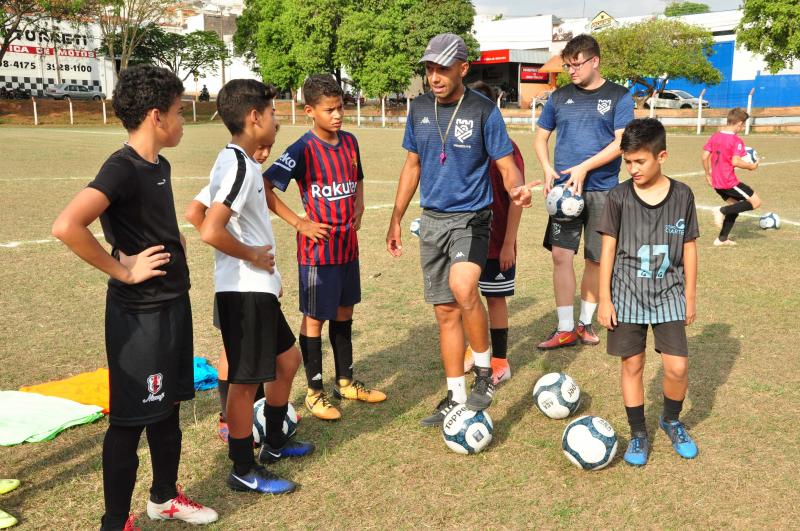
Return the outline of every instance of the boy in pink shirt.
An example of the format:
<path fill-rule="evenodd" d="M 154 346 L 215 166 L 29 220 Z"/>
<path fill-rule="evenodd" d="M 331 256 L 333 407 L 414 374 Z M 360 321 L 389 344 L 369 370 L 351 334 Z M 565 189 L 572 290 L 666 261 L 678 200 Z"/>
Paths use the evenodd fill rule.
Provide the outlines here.
<path fill-rule="evenodd" d="M 750 163 L 742 159 L 746 154 L 744 142 L 738 135 L 742 130 L 749 116 L 747 112 L 740 108 L 734 108 L 727 114 L 727 125 L 723 127 L 710 138 L 704 147 L 702 159 L 707 181 L 728 204 L 714 210 L 715 224 L 721 229 L 718 237 L 714 242 L 714 246 L 732 246 L 737 244 L 728 237 L 739 214 L 757 208 L 761 205 L 761 200 L 751 187 L 741 182 L 735 174 L 735 168 L 754 170 L 758 168 L 758 161 Z"/>

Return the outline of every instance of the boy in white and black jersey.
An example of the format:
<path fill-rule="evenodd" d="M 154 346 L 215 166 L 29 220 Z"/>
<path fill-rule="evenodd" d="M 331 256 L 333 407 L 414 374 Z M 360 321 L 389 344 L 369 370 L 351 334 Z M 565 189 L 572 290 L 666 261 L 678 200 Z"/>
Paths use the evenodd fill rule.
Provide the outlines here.
<path fill-rule="evenodd" d="M 679 418 L 688 387 L 688 348 L 685 328 L 695 320 L 697 264 L 696 240 L 699 236 L 693 193 L 687 185 L 669 178 L 661 172 L 661 166 L 667 158 L 666 133 L 661 123 L 654 119 L 632 120 L 624 130 L 621 142 L 623 159 L 632 178 L 610 190 L 597 230 L 602 236 L 600 267 L 600 300 L 598 314 L 599 322 L 608 329 L 608 353 L 622 358 L 621 371 L 622 394 L 632 434 L 623 460 L 634 466 L 645 466 L 650 452 L 645 423 L 643 375 L 647 330 L 653 328 L 656 352 L 662 354 L 664 409 L 659 424 L 671 440 L 674 449 L 682 458 L 693 459 L 699 451 Z"/>
<path fill-rule="evenodd" d="M 276 122 L 271 102 L 276 92 L 259 81 L 239 79 L 230 81 L 220 91 L 217 102 L 218 112 L 233 138 L 220 153 L 211 172 L 209 188 L 212 203 L 201 226 L 201 239 L 215 248 L 215 297 L 228 364 L 228 389 L 226 415 L 229 431 L 229 456 L 234 466 L 228 478 L 228 485 L 232 490 L 274 494 L 292 492 L 296 486 L 293 482 L 279 478 L 256 464 L 253 452 L 252 417 L 253 398 L 260 384 L 266 382 L 266 438 L 258 459 L 264 463 L 287 457 L 306 456 L 314 450 L 313 444 L 295 440 L 282 432 L 293 378 L 300 364 L 300 354 L 295 346 L 295 338 L 280 308 L 281 278 L 275 264 L 275 239 L 267 210 L 260 164 L 252 158 L 260 146 L 274 144 Z"/>
<path fill-rule="evenodd" d="M 178 228 L 171 184 L 171 166 L 159 151 L 179 144 L 183 131 L 182 82 L 169 70 L 142 64 L 122 71 L 113 93 L 113 108 L 129 135 L 126 144 L 107 159 L 93 181 L 70 202 L 55 221 L 51 232 L 86 262 L 109 275 L 105 317 L 106 353 L 109 367 L 110 401 L 109 426 L 103 442 L 103 485 L 105 508 L 100 530 L 133 529 L 133 515 L 129 515 L 139 461 L 136 453 L 143 430 L 146 434 L 154 474 L 146 512 L 151 519 L 180 520 L 196 524 L 214 522 L 218 513 L 187 498 L 176 485 L 182 444 L 179 416 L 180 402 L 193 399 L 193 342 L 188 270 L 184 239 Z M 99 217 L 111 252 L 105 250 L 87 227 Z"/>

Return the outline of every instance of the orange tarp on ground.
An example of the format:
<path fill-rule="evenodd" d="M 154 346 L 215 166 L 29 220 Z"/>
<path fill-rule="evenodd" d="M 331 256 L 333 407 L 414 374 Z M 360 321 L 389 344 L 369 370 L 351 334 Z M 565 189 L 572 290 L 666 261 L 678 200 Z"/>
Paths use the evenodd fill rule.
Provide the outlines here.
<path fill-rule="evenodd" d="M 40 394 L 68 399 L 86 405 L 96 405 L 103 408 L 103 413 L 107 414 L 109 410 L 109 374 L 107 368 L 100 368 L 93 372 L 82 373 L 66 379 L 29 386 L 20 388 L 20 391 Z"/>

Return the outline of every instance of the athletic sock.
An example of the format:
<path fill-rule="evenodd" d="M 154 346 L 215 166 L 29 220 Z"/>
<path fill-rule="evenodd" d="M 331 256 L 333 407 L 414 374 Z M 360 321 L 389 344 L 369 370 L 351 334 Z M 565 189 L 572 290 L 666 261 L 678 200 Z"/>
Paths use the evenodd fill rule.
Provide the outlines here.
<path fill-rule="evenodd" d="M 491 328 L 490 332 L 492 351 L 492 358 L 503 359 L 507 359 L 508 328 Z"/>
<path fill-rule="evenodd" d="M 286 442 L 286 438 L 283 432 L 283 425 L 288 409 L 288 403 L 281 406 L 272 406 L 267 403 L 264 410 L 265 412 L 266 442 L 271 448 L 276 449 L 282 448 Z"/>
<path fill-rule="evenodd" d="M 353 372 L 352 320 L 342 321 L 329 321 L 329 337 L 333 352 L 334 358 L 337 382 L 341 379 L 353 380 Z"/>
<path fill-rule="evenodd" d="M 579 321 L 585 325 L 588 325 L 592 323 L 593 316 L 598 304 L 589 302 L 581 299 L 580 314 Z"/>
<path fill-rule="evenodd" d="M 465 377 L 461 376 L 459 377 L 447 377 L 447 389 L 452 392 L 452 399 L 459 404 L 464 404 L 467 400 Z"/>
<path fill-rule="evenodd" d="M 753 206 L 749 201 L 743 200 L 720 208 L 720 212 L 726 216 L 732 214 L 740 214 L 747 211 L 753 210 Z"/>
<path fill-rule="evenodd" d="M 557 307 L 558 325 L 558 331 L 570 331 L 574 330 L 575 326 L 574 319 L 574 310 L 572 305 L 567 306 L 561 306 Z"/>
<path fill-rule="evenodd" d="M 724 217 L 723 224 L 718 237 L 719 241 L 725 241 L 727 240 L 732 229 L 739 214 L 729 214 Z"/>
<path fill-rule="evenodd" d="M 105 512 L 102 518 L 102 527 L 109 529 L 122 529 L 129 515 L 139 461 L 137 454 L 137 449 L 144 426 L 119 426 L 111 424 L 104 437 L 102 457 Z"/>
<path fill-rule="evenodd" d="M 255 464 L 255 459 L 253 451 L 254 443 L 253 435 L 251 434 L 246 437 L 241 439 L 237 439 L 230 436 L 228 440 L 229 448 L 229 457 L 233 462 L 235 474 L 241 476 L 247 474 Z"/>
<path fill-rule="evenodd" d="M 220 403 L 220 420 L 226 423 L 226 418 L 225 416 L 227 400 L 229 382 L 225 380 L 218 379 L 218 391 Z"/>
<path fill-rule="evenodd" d="M 308 388 L 317 391 L 323 391 L 322 372 L 322 358 L 321 337 L 310 337 L 300 334 L 299 342 L 303 360 L 307 381 Z"/>
<path fill-rule="evenodd" d="M 627 416 L 631 431 L 632 434 L 637 433 L 646 433 L 646 425 L 644 409 L 644 405 L 631 407 L 625 406 Z"/>
<path fill-rule="evenodd" d="M 150 501 L 160 504 L 177 497 L 176 487 L 181 450 L 182 435 L 179 422 L 179 404 L 176 404 L 172 414 L 164 420 L 146 426 L 146 434 L 150 452 L 153 476 L 152 485 L 150 491 Z"/>
<path fill-rule="evenodd" d="M 663 417 L 666 422 L 671 422 L 679 420 L 680 413 L 681 413 L 683 404 L 683 400 L 673 400 L 665 396 L 664 395 Z"/>
<path fill-rule="evenodd" d="M 491 366 L 491 349 L 484 352 L 477 352 L 473 350 L 473 354 L 474 366 L 483 368 L 487 368 Z"/>

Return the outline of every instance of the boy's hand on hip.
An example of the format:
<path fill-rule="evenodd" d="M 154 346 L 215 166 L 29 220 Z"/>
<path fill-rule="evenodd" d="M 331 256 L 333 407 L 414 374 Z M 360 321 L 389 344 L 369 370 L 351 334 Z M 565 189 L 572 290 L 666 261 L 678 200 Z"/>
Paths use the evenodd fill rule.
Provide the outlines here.
<path fill-rule="evenodd" d="M 255 246 L 251 248 L 254 252 L 254 256 L 252 260 L 250 260 L 254 267 L 266 270 L 270 273 L 274 272 L 275 259 L 273 254 L 269 252 L 272 248 L 271 244 L 263 246 Z"/>
<path fill-rule="evenodd" d="M 306 218 L 301 218 L 296 227 L 297 232 L 307 237 L 316 243 L 327 240 L 329 238 L 332 227 L 331 225 L 314 222 Z"/>
<path fill-rule="evenodd" d="M 128 256 L 119 249 L 119 262 L 129 270 L 129 277 L 124 281 L 128 284 L 138 284 L 157 276 L 165 276 L 166 272 L 157 268 L 169 263 L 170 258 L 170 254 L 163 252 L 165 245 L 157 245 L 148 248 L 136 255 Z"/>
<path fill-rule="evenodd" d="M 598 322 L 604 327 L 609 330 L 613 330 L 618 324 L 616 311 L 611 301 L 603 301 L 601 300 L 598 307 Z"/>

